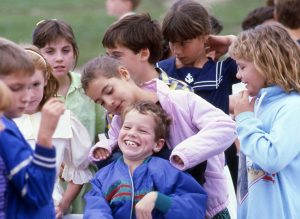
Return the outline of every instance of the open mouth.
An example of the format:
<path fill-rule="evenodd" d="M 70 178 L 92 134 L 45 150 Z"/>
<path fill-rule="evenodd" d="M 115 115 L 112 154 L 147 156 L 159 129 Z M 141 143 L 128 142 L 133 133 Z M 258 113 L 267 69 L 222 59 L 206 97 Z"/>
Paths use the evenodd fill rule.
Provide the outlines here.
<path fill-rule="evenodd" d="M 129 140 L 125 140 L 124 142 L 126 146 L 131 147 L 138 147 L 138 144 L 135 142 Z"/>

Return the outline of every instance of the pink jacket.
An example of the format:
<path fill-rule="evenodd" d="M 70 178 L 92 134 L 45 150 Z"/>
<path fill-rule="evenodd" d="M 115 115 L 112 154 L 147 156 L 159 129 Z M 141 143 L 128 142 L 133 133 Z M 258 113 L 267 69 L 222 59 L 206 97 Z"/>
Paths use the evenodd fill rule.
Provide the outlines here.
<path fill-rule="evenodd" d="M 234 121 L 227 115 L 194 93 L 181 90 L 170 90 L 166 84 L 158 79 L 154 79 L 144 85 L 144 88 L 156 91 L 159 101 L 162 107 L 172 118 L 172 123 L 170 127 L 170 133 L 167 142 L 168 147 L 173 149 L 170 157 L 170 161 L 172 165 L 181 170 L 186 170 L 206 160 L 207 160 L 207 167 L 205 173 L 205 182 L 204 187 L 208 194 L 207 216 L 210 218 L 228 206 L 228 194 L 224 172 L 225 159 L 223 152 L 233 143 L 236 138 L 236 126 Z M 105 142 L 98 142 L 91 150 L 90 156 L 96 147 L 103 147 L 111 151 L 117 146 L 117 138 L 121 125 L 121 120 L 119 116 L 114 116 L 109 133 L 110 139 Z M 185 164 L 179 165 L 172 161 L 174 155 L 179 156 Z M 93 161 L 97 159 L 92 157 Z"/>

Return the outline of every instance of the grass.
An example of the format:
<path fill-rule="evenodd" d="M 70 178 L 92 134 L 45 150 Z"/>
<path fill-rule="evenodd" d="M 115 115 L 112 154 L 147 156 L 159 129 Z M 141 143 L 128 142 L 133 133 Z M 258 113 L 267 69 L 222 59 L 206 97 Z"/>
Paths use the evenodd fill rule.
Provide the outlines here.
<path fill-rule="evenodd" d="M 0 35 L 4 37 L 19 43 L 31 42 L 31 36 L 36 23 L 43 19 L 55 18 L 62 19 L 71 24 L 76 36 L 80 51 L 80 55 L 78 65 L 79 67 L 88 60 L 93 57 L 104 52 L 101 45 L 101 41 L 103 34 L 107 28 L 115 19 L 106 15 L 105 8 L 105 0 L 53 0 L 49 1 L 33 0 L 1 0 L 0 15 Z M 264 4 L 264 0 L 224 0 L 219 3 L 211 3 L 209 10 L 221 20 L 224 26 L 223 34 L 237 34 L 240 30 L 240 24 L 242 20 L 248 12 L 256 7 Z M 139 13 L 148 11 L 152 17 L 161 21 L 169 3 L 175 0 L 142 0 L 142 3 L 138 9 Z"/>

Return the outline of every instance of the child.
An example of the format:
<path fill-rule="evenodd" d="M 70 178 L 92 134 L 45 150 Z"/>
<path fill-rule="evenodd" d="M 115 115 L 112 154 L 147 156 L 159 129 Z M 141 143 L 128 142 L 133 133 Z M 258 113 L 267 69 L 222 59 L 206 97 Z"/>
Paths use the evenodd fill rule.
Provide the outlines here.
<path fill-rule="evenodd" d="M 44 20 L 38 23 L 33 33 L 33 44 L 41 50 L 42 54 L 50 64 L 53 69 L 53 75 L 58 80 L 59 84 L 58 94 L 59 98 L 63 99 L 67 108 L 72 112 L 87 129 L 93 142 L 94 142 L 98 134 L 104 131 L 105 123 L 105 112 L 101 107 L 96 105 L 85 95 L 80 83 L 80 74 L 72 72 L 71 71 L 76 65 L 79 53 L 74 34 L 72 28 L 65 22 L 61 20 L 52 19 L 50 20 Z"/>
<path fill-rule="evenodd" d="M 6 218 L 5 215 L 5 211 L 7 207 L 7 202 L 6 198 L 7 190 L 7 178 L 6 169 L 2 156 L 0 156 L 0 218 Z M 6 85 L 0 80 L 0 118 L 3 116 L 3 112 L 5 112 L 7 108 L 8 109 L 11 104 L 12 101 L 10 92 Z M 2 130 L 5 128 L 4 125 L 0 119 L 0 135 L 1 135 Z"/>
<path fill-rule="evenodd" d="M 29 101 L 29 94 L 30 82 L 34 69 L 31 61 L 25 51 L 12 42 L 0 37 L 0 79 L 8 86 L 11 91 L 13 101 L 11 105 L 5 112 L 5 116 L 1 117 L 2 122 L 6 126 L 0 135 L 0 155 L 3 159 L 8 179 L 6 217 L 9 218 L 55 218 L 53 202 L 51 197 L 55 180 L 55 149 L 52 145 L 51 139 L 60 116 L 64 110 L 64 105 L 58 99 L 51 99 L 46 103 L 42 109 L 41 122 L 37 137 L 37 141 L 34 152 L 31 148 L 22 135 L 12 119 L 21 116 Z"/>
<path fill-rule="evenodd" d="M 171 121 L 170 117 L 164 112 L 160 106 L 150 101 L 139 101 L 132 106 L 125 109 L 122 114 L 122 119 L 123 123 L 118 138 L 118 144 L 123 154 L 123 156 L 98 172 L 92 181 L 93 189 L 86 196 L 87 203 L 84 218 L 153 218 L 168 218 L 172 219 L 179 218 L 204 218 L 207 195 L 203 189 L 191 176 L 172 167 L 169 162 L 163 159 L 150 156 L 161 150 L 164 145 L 168 132 L 168 128 Z"/>
<path fill-rule="evenodd" d="M 108 15 L 115 16 L 119 18 L 120 19 L 128 15 L 132 14 L 135 9 L 139 6 L 140 2 L 140 0 L 106 0 L 106 11 Z"/>
<path fill-rule="evenodd" d="M 108 55 L 121 61 L 129 71 L 134 82 L 142 87 L 148 87 L 151 80 L 158 78 L 164 81 L 172 89 L 176 89 L 191 90 L 187 84 L 185 83 L 169 77 L 161 68 L 155 68 L 155 64 L 160 58 L 162 54 L 162 49 L 163 39 L 160 28 L 159 23 L 151 18 L 149 14 L 132 14 L 134 15 L 129 15 L 111 25 L 106 31 L 102 40 L 102 44 Z"/>
<path fill-rule="evenodd" d="M 92 144 L 88 133 L 85 127 L 84 127 L 67 109 L 61 117 L 52 139 L 54 145 L 55 145 L 57 153 L 56 162 L 57 178 L 54 189 L 53 196 L 54 202 L 56 209 L 56 218 L 61 218 L 63 214 L 67 213 L 69 207 L 80 191 L 83 184 L 88 182 L 92 177 L 92 175 L 88 168 L 89 163 L 87 159 L 88 154 L 91 144 Z M 35 68 L 35 72 L 31 79 L 31 85 L 29 103 L 25 110 L 25 113 L 22 117 L 15 119 L 15 121 L 20 130 L 33 149 L 35 146 L 37 133 L 36 132 L 39 128 L 41 116 L 40 110 L 48 99 L 56 95 L 58 88 L 58 83 L 52 74 L 52 69 L 46 60 L 35 46 L 27 46 L 25 49 L 32 60 Z M 59 181 L 60 168 L 63 161 L 64 167 L 61 177 L 68 183 L 66 191 L 60 186 Z"/>
<path fill-rule="evenodd" d="M 238 218 L 298 218 L 300 206 L 298 199 L 300 195 L 298 174 L 300 170 L 300 141 L 299 137 L 300 123 L 299 111 L 300 107 L 300 61 L 300 49 L 282 25 L 276 24 L 271 25 L 260 25 L 255 28 L 241 33 L 229 49 L 229 53 L 236 61 L 239 67 L 237 77 L 246 84 L 247 90 L 240 93 L 235 105 L 234 112 L 237 123 L 237 130 L 240 143 L 240 164 L 238 197 L 239 205 Z M 249 97 L 253 98 L 249 102 Z"/>
<path fill-rule="evenodd" d="M 110 140 L 98 142 L 94 148 L 99 148 L 92 151 L 92 155 L 99 160 L 106 159 L 117 145 L 116 141 L 121 125 L 120 115 L 123 111 L 125 107 L 131 105 L 140 100 L 151 101 L 161 105 L 164 110 L 171 116 L 174 122 L 170 125 L 170 135 L 166 140 L 166 145 L 173 150 L 170 156 L 170 163 L 180 170 L 186 170 L 197 165 L 202 162 L 207 160 L 207 167 L 205 173 L 205 180 L 204 187 L 208 193 L 208 213 L 213 215 L 217 213 L 218 209 L 225 209 L 228 201 L 228 195 L 226 185 L 226 180 L 224 174 L 224 156 L 223 151 L 232 144 L 235 138 L 235 123 L 224 113 L 193 93 L 181 90 L 170 90 L 168 86 L 163 82 L 157 79 L 153 80 L 152 85 L 152 90 L 146 89 L 142 89 L 133 82 L 128 71 L 118 60 L 107 57 L 99 57 L 88 62 L 84 68 L 82 78 L 83 87 L 88 95 L 97 103 L 103 105 L 107 110 L 115 115 L 113 119 L 109 134 Z M 212 203 L 218 203 L 217 207 Z"/>
<path fill-rule="evenodd" d="M 227 50 L 234 36 L 230 36 L 226 38 L 219 36 L 210 36 L 211 31 L 209 15 L 206 9 L 200 4 L 194 1 L 185 0 L 176 2 L 170 9 L 163 20 L 162 29 L 164 37 L 169 42 L 171 50 L 174 56 L 168 59 L 158 62 L 157 66 L 163 69 L 169 76 L 185 82 L 192 87 L 195 93 L 225 112 L 227 114 L 229 114 L 229 96 L 232 92 L 232 85 L 239 82 L 236 76 L 237 69 L 235 61 L 230 58 L 216 62 L 208 57 L 208 47 L 213 45 L 211 41 L 222 41 L 225 47 L 223 52 L 215 50 L 214 59 L 218 60 L 220 54 Z M 232 176 L 234 184 L 237 180 L 238 165 L 235 146 L 233 145 L 225 152 L 226 160 Z"/>
<path fill-rule="evenodd" d="M 295 41 L 296 39 L 299 45 L 300 43 L 300 19 L 299 15 L 300 7 L 300 1 L 298 0 L 275 0 L 274 3 L 274 17 L 279 23 L 283 24 L 291 36 Z"/>

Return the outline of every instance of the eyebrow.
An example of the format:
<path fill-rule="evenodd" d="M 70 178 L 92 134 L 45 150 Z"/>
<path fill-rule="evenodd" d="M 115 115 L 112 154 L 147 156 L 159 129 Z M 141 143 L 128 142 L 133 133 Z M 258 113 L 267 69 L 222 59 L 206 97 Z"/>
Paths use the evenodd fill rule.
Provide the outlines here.
<path fill-rule="evenodd" d="M 106 84 L 100 92 L 101 97 L 103 93 L 105 90 L 106 90 L 109 85 L 110 84 Z M 97 98 L 94 102 L 99 102 L 97 101 L 101 100 L 101 98 Z"/>

